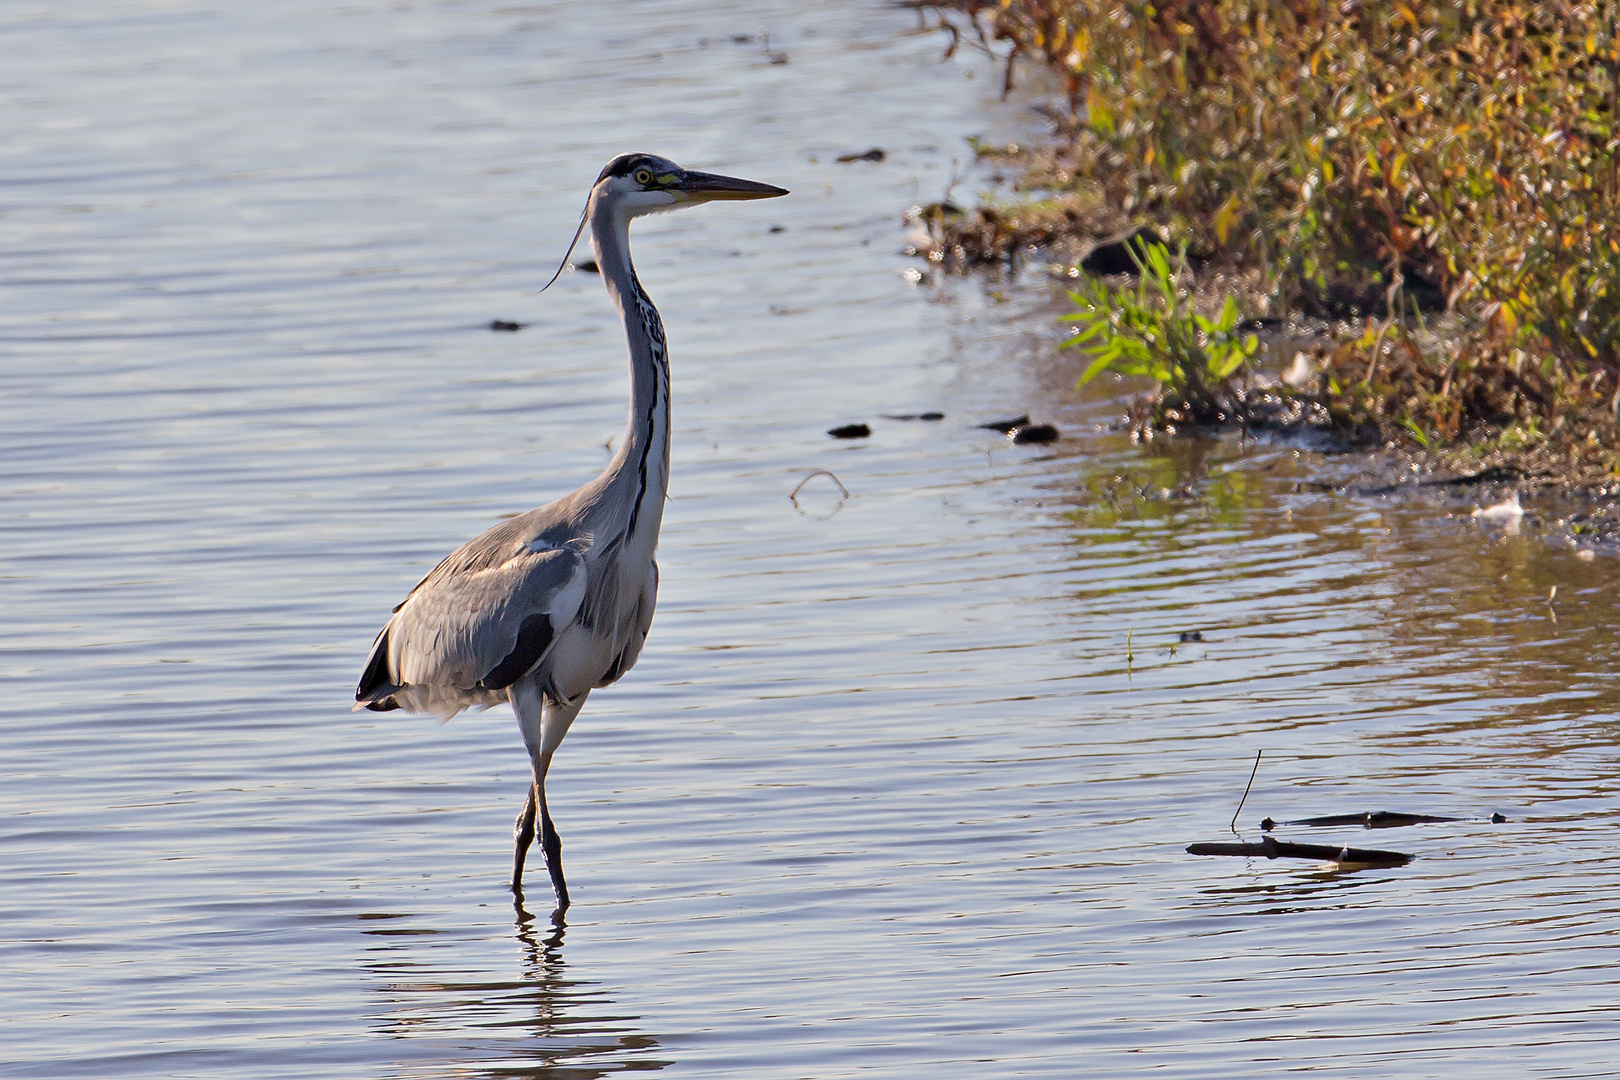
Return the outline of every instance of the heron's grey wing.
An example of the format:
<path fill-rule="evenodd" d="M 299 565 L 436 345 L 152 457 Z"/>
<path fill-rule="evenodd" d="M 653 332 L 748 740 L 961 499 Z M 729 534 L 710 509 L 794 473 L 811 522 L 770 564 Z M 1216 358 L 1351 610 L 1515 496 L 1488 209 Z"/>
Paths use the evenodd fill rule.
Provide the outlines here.
<path fill-rule="evenodd" d="M 516 519 L 492 530 L 448 557 L 412 591 L 380 634 L 356 694 L 360 705 L 380 711 L 395 707 L 452 713 L 471 704 L 489 704 L 505 697 L 497 694 L 537 664 L 560 632 L 575 619 L 585 591 L 586 571 L 580 543 L 557 544 L 514 526 Z"/>
<path fill-rule="evenodd" d="M 487 530 L 449 554 L 422 579 L 393 611 L 397 613 L 425 586 L 458 575 L 492 568 L 505 563 L 524 546 L 535 551 L 566 547 L 581 553 L 590 546 L 592 539 L 589 535 L 580 536 L 572 519 L 577 494 L 511 518 Z"/>

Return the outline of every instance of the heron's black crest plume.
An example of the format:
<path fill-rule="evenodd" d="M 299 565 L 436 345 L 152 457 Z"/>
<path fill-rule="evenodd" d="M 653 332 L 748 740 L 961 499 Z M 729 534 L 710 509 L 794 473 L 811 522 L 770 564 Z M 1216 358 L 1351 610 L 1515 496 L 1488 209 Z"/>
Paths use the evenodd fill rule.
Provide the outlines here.
<path fill-rule="evenodd" d="M 569 258 L 583 232 L 589 211 L 589 198 L 588 196 L 586 206 L 581 215 L 580 221 L 573 238 L 557 270 L 553 276 L 539 292 L 544 293 L 559 277 L 563 270 L 567 267 Z"/>

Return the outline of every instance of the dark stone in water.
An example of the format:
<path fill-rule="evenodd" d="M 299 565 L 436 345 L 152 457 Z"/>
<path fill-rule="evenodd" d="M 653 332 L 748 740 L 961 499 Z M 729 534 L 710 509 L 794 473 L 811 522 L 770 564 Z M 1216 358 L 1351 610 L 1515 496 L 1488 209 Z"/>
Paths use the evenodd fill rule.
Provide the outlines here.
<path fill-rule="evenodd" d="M 1058 429 L 1050 424 L 1032 424 L 1017 428 L 1011 434 L 1012 441 L 1016 444 L 1024 445 L 1031 444 L 1047 444 L 1057 441 L 1059 437 Z"/>
<path fill-rule="evenodd" d="M 515 332 L 520 330 L 527 324 L 511 321 L 497 319 L 491 321 L 488 325 L 488 329 L 494 331 Z"/>
<path fill-rule="evenodd" d="M 861 161 L 881 162 L 885 160 L 887 154 L 883 149 L 875 147 L 864 152 L 843 154 L 837 157 L 836 161 L 840 163 L 847 163 Z"/>
<path fill-rule="evenodd" d="M 788 231 L 786 226 L 778 224 L 770 226 L 768 232 L 772 234 L 778 234 Z"/>
<path fill-rule="evenodd" d="M 829 429 L 827 433 L 834 438 L 846 439 L 865 438 L 871 435 L 871 427 L 864 423 L 853 423 Z"/>
<path fill-rule="evenodd" d="M 1164 239 L 1156 230 L 1144 226 L 1122 237 L 1101 243 L 1092 248 L 1080 261 L 1079 267 L 1086 272 L 1102 276 L 1121 275 L 1135 275 L 1139 273 L 1137 265 L 1132 256 L 1133 246 L 1142 243 L 1164 245 Z"/>
<path fill-rule="evenodd" d="M 993 421 L 979 425 L 980 429 L 993 430 L 1005 434 L 1010 434 L 1015 430 L 1030 424 L 1030 418 L 1027 414 L 1011 418 Z"/>

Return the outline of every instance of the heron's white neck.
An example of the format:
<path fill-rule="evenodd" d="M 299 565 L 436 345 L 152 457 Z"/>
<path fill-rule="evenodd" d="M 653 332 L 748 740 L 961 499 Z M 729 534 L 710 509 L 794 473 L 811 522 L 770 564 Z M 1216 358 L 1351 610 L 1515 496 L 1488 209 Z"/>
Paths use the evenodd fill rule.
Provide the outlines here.
<path fill-rule="evenodd" d="M 657 537 L 668 481 L 670 418 L 668 357 L 663 325 L 658 313 L 637 279 L 631 262 L 628 238 L 630 217 L 625 208 L 602 207 L 594 199 L 589 213 L 592 242 L 605 286 L 623 318 L 627 341 L 630 379 L 630 401 L 626 432 L 604 477 L 610 485 L 624 485 L 633 500 L 626 533 Z"/>

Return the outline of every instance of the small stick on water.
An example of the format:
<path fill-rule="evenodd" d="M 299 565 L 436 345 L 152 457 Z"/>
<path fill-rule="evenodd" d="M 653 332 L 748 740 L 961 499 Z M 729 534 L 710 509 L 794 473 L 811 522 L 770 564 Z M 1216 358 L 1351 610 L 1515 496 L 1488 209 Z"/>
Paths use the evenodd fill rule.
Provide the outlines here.
<path fill-rule="evenodd" d="M 851 493 L 834 474 L 827 470 L 817 470 L 805 477 L 789 494 L 790 501 L 797 505 L 796 495 L 810 479 L 824 475 L 832 479 L 839 489 L 843 497 L 848 498 Z"/>
<path fill-rule="evenodd" d="M 1132 636 L 1134 632 L 1134 628 L 1130 628 L 1127 634 L 1127 673 L 1131 675 L 1131 670 L 1133 662 L 1132 641 Z"/>
<path fill-rule="evenodd" d="M 1263 750 L 1257 750 L 1253 768 L 1247 785 L 1229 826 L 1236 835 L 1236 822 L 1250 791 L 1257 772 Z"/>

